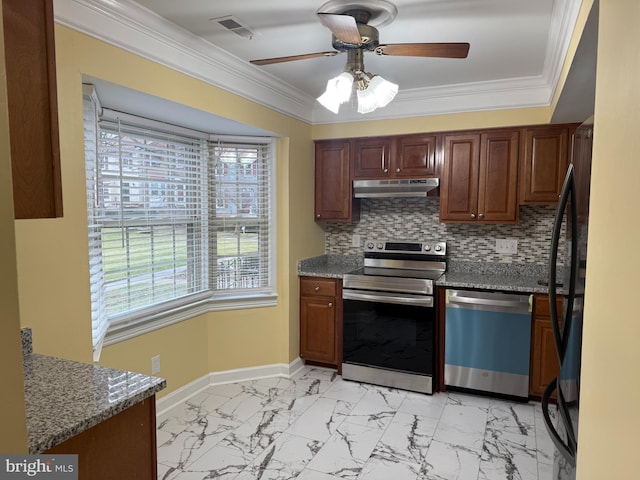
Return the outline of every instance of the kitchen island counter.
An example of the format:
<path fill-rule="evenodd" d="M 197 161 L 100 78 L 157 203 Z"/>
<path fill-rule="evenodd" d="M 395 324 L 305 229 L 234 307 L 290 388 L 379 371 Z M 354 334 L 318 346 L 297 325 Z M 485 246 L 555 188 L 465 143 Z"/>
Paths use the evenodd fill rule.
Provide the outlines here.
<path fill-rule="evenodd" d="M 160 378 L 32 353 L 28 348 L 24 355 L 24 381 L 29 454 L 41 453 L 73 437 L 147 399 L 166 387 L 166 380 Z"/>

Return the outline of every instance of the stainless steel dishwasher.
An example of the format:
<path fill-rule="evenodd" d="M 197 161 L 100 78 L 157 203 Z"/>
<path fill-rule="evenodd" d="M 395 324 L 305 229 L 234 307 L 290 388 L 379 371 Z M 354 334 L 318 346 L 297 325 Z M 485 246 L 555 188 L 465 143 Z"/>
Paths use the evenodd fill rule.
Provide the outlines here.
<path fill-rule="evenodd" d="M 495 292 L 463 290 L 447 290 L 445 333 L 445 384 L 454 387 L 524 398 L 528 398 L 529 382 L 531 327 L 531 296 L 527 294 L 515 294 Z"/>

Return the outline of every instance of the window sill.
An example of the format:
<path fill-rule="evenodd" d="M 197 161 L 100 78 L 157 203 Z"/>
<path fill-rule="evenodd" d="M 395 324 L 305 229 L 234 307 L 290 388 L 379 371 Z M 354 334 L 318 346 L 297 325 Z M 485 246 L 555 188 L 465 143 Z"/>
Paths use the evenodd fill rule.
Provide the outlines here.
<path fill-rule="evenodd" d="M 240 294 L 218 295 L 214 296 L 208 295 L 203 298 L 197 298 L 188 304 L 170 307 L 160 311 L 156 311 L 120 319 L 109 326 L 104 342 L 104 346 L 110 345 L 142 335 L 158 329 L 184 321 L 209 312 L 244 309 L 272 307 L 277 305 L 277 293 L 260 293 L 249 296 Z"/>

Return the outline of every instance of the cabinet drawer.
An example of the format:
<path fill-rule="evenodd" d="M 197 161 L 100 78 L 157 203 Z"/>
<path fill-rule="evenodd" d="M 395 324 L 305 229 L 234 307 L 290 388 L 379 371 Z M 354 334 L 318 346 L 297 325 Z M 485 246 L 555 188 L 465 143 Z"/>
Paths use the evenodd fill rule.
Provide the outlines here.
<path fill-rule="evenodd" d="M 535 317 L 550 317 L 550 307 L 549 296 L 545 294 L 536 294 L 534 297 L 535 313 Z M 558 312 L 562 312 L 562 297 L 557 298 L 557 308 Z"/>
<path fill-rule="evenodd" d="M 336 281 L 332 279 L 320 278 L 312 278 L 309 277 L 300 279 L 300 294 L 303 295 L 331 296 L 332 297 L 336 295 Z"/>

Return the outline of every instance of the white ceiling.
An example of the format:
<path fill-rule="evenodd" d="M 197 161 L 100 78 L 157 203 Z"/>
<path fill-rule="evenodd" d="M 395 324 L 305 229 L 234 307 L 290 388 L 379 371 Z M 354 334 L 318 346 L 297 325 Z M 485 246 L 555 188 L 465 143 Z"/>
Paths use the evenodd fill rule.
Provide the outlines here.
<path fill-rule="evenodd" d="M 325 0 L 121 0 L 55 0 L 56 20 L 151 58 L 163 55 L 159 48 L 147 44 L 149 37 L 156 37 L 165 49 L 165 63 L 281 111 L 314 123 L 323 123 L 545 105 L 550 103 L 582 0 L 394 0 L 398 15 L 390 24 L 378 27 L 381 43 L 444 42 L 467 42 L 471 44 L 468 59 L 452 59 L 379 56 L 371 52 L 365 53 L 364 62 L 367 70 L 399 84 L 401 92 L 389 106 L 364 116 L 355 113 L 352 105 L 346 105 L 337 116 L 324 110 L 314 99 L 324 91 L 327 80 L 343 70 L 347 54 L 283 63 L 259 67 L 249 64 L 250 60 L 333 50 L 330 31 L 319 22 L 315 12 L 322 10 Z M 252 38 L 241 37 L 225 29 L 212 19 L 231 15 L 256 33 Z M 381 0 L 333 0 L 347 4 L 378 5 Z M 172 55 L 171 48 L 198 56 L 198 62 Z M 225 68 L 208 68 L 203 59 L 212 64 L 219 61 Z M 105 18 L 119 24 L 117 29 L 105 25 Z"/>
<path fill-rule="evenodd" d="M 440 42 L 468 42 L 472 45 L 467 59 L 451 59 L 404 57 L 382 57 L 372 53 L 365 53 L 365 64 L 367 69 L 401 85 L 401 89 L 410 89 L 540 75 L 543 68 L 554 0 L 394 0 L 398 13 L 392 24 L 379 28 L 381 43 Z M 333 50 L 331 43 L 331 32 L 319 22 L 316 13 L 326 0 L 189 0 L 177 2 L 173 0 L 137 0 L 140 4 L 244 60 L 277 57 Z M 346 53 L 335 57 L 311 59 L 259 67 L 315 98 L 323 92 L 329 77 L 342 73 L 346 60 Z M 251 39 L 238 36 L 209 19 L 231 15 L 241 20 L 257 34 Z M 348 3 L 376 4 L 370 0 L 352 0 Z"/>

